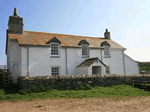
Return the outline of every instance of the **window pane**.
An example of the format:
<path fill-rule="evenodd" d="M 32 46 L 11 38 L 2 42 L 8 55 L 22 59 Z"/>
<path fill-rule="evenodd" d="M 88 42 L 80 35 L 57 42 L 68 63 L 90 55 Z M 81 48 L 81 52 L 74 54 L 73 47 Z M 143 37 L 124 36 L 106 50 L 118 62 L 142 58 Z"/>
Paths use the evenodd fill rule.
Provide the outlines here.
<path fill-rule="evenodd" d="M 58 44 L 51 44 L 51 55 L 58 55 Z"/>
<path fill-rule="evenodd" d="M 52 76 L 56 76 L 59 75 L 59 67 L 53 67 L 51 71 L 52 73 L 51 72 Z"/>
<path fill-rule="evenodd" d="M 87 49 L 88 51 L 87 46 L 82 46 L 82 55 L 87 55 L 88 52 Z"/>

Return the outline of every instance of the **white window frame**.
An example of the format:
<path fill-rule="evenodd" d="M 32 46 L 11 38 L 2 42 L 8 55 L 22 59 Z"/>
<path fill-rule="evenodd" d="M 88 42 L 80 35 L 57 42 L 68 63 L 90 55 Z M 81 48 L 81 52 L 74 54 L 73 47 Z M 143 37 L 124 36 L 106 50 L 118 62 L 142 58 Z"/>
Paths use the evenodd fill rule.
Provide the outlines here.
<path fill-rule="evenodd" d="M 82 57 L 88 57 L 89 55 L 89 46 L 85 44 L 82 45 Z M 85 50 L 86 54 L 83 54 L 83 50 Z M 84 49 L 83 48 L 86 47 L 86 50 Z"/>
<path fill-rule="evenodd" d="M 59 66 L 53 66 L 51 67 L 51 74 L 52 76 L 59 76 L 60 75 L 60 67 Z M 58 74 L 58 75 L 53 75 L 53 72 L 54 74 Z M 54 71 L 52 69 L 55 69 Z M 55 70 L 57 70 L 55 71 Z"/>
<path fill-rule="evenodd" d="M 106 74 L 110 74 L 110 66 L 106 66 L 106 69 L 105 72 L 106 72 Z M 108 72 L 107 72 L 107 69 L 108 69 Z M 109 72 L 109 73 L 108 73 Z"/>
<path fill-rule="evenodd" d="M 59 43 L 50 43 L 51 48 L 50 51 L 50 55 L 53 56 L 59 56 L 59 50 L 60 46 Z M 58 50 L 58 54 L 52 54 L 52 48 L 54 48 L 53 52 L 54 51 L 55 53 L 55 50 Z M 53 45 L 57 45 L 58 47 L 58 49 L 54 49 L 57 47 L 53 47 Z"/>
<path fill-rule="evenodd" d="M 104 49 L 104 56 L 105 58 L 109 58 L 110 56 L 110 50 L 108 46 L 105 46 Z"/>

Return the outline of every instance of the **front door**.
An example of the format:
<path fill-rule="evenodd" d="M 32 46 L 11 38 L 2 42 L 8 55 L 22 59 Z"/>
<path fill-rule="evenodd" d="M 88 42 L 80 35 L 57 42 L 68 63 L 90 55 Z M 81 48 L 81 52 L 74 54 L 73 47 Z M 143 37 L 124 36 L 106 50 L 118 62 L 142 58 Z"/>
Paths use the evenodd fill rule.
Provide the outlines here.
<path fill-rule="evenodd" d="M 92 66 L 92 74 L 101 74 L 101 66 Z"/>

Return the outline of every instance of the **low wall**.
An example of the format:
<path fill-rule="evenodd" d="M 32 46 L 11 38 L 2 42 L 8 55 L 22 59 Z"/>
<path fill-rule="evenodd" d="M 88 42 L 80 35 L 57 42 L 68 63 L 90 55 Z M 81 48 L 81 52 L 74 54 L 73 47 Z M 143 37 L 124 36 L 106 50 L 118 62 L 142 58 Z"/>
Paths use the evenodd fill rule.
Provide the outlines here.
<path fill-rule="evenodd" d="M 26 77 L 28 76 L 22 76 L 18 77 L 18 85 L 19 85 L 21 89 L 30 89 L 34 87 L 44 86 L 48 85 L 56 89 L 60 90 L 69 89 L 73 89 L 80 85 L 84 84 L 88 84 L 92 86 L 108 86 L 120 84 L 131 84 L 133 80 L 138 81 L 150 81 L 150 74 L 146 74 L 130 75 L 116 75 L 112 74 L 114 75 L 82 75 L 64 76 L 32 76 Z"/>

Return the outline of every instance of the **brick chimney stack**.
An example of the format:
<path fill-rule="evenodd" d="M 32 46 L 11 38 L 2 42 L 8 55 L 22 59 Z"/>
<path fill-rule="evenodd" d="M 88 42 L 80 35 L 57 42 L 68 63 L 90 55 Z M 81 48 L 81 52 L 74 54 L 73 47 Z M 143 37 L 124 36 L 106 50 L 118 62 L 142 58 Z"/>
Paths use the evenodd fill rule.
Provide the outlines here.
<path fill-rule="evenodd" d="M 9 16 L 8 27 L 8 33 L 22 34 L 23 32 L 23 18 L 19 17 L 17 14 L 17 10 L 18 9 L 14 8 L 14 12 L 12 16 Z"/>

